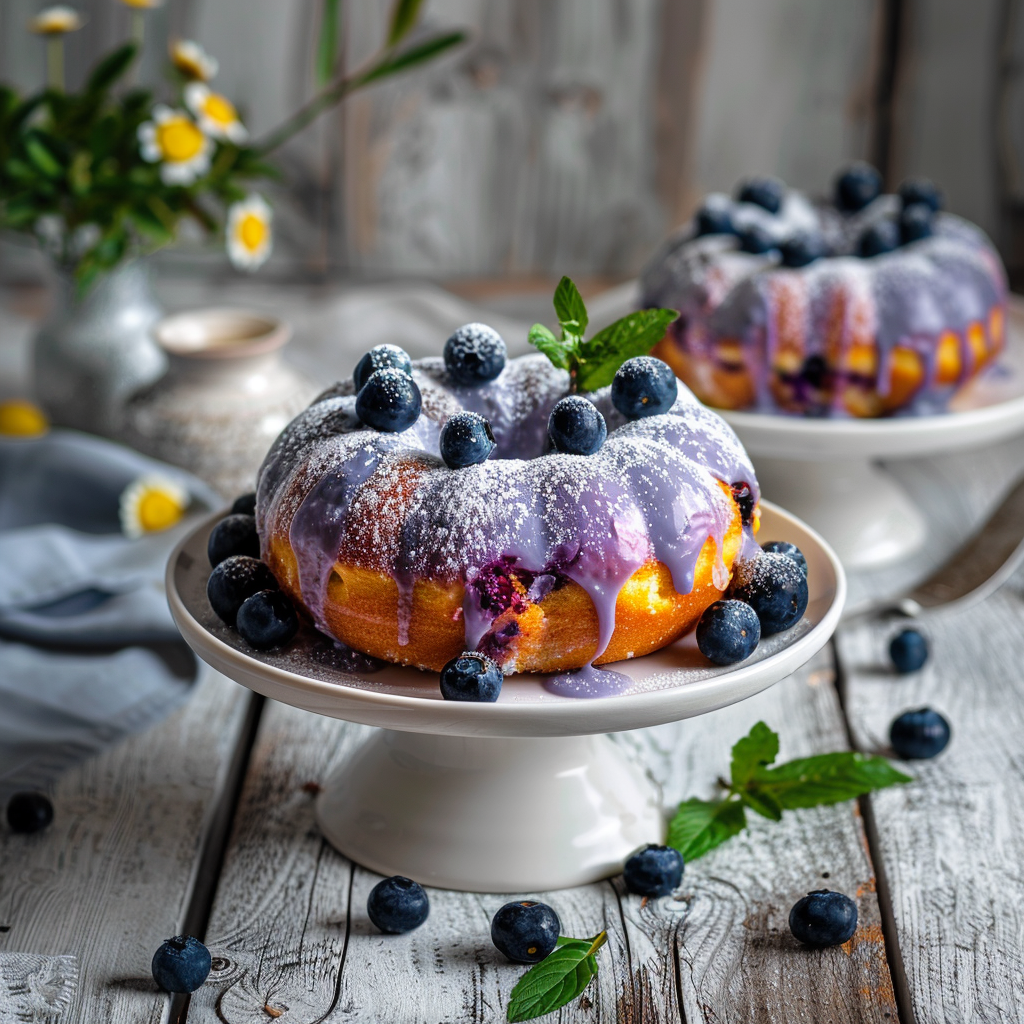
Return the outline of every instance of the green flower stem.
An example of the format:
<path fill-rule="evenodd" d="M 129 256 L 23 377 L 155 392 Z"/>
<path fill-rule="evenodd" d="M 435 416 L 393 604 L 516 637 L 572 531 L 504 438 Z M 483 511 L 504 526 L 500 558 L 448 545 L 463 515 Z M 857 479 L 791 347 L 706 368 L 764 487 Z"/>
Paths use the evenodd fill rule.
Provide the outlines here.
<path fill-rule="evenodd" d="M 134 9 L 132 12 L 131 25 L 131 35 L 132 39 L 141 53 L 143 47 L 145 35 L 145 15 L 143 9 Z"/>
<path fill-rule="evenodd" d="M 47 81 L 50 88 L 63 93 L 65 87 L 64 70 L 63 34 L 53 34 L 47 40 Z"/>
<path fill-rule="evenodd" d="M 264 139 L 253 147 L 258 156 L 263 156 L 277 149 L 319 117 L 325 111 L 335 105 L 363 84 L 360 77 L 346 77 L 324 89 L 275 129 Z"/>

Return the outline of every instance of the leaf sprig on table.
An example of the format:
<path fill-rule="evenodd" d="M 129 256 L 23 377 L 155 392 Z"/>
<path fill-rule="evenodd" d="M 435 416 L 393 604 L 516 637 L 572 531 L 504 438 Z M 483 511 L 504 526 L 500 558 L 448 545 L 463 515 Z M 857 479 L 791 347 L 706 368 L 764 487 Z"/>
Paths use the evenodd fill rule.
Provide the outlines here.
<path fill-rule="evenodd" d="M 678 317 L 678 312 L 670 309 L 645 309 L 626 315 L 584 341 L 589 319 L 584 301 L 573 281 L 564 276 L 555 290 L 553 301 L 561 332 L 560 338 L 542 324 L 534 324 L 528 335 L 529 341 L 557 367 L 569 371 L 572 391 L 594 391 L 611 383 L 619 366 L 628 359 L 645 354 L 662 338 L 668 325 Z"/>
<path fill-rule="evenodd" d="M 846 751 L 801 758 L 773 766 L 779 750 L 779 737 L 763 722 L 759 722 L 732 747 L 731 775 L 723 798 L 709 801 L 692 798 L 681 803 L 669 825 L 668 844 L 679 850 L 686 861 L 698 858 L 742 831 L 747 826 L 746 809 L 775 821 L 779 821 L 786 810 L 838 803 L 893 785 L 913 780 L 897 770 L 883 757 Z"/>
<path fill-rule="evenodd" d="M 594 954 L 607 942 L 607 933 L 603 931 L 596 936 L 586 939 L 560 937 L 554 950 L 544 959 L 526 972 L 511 991 L 507 1011 L 507 1021 L 512 1022 L 526 1021 L 554 1011 L 570 1002 L 584 991 L 599 970 Z"/>

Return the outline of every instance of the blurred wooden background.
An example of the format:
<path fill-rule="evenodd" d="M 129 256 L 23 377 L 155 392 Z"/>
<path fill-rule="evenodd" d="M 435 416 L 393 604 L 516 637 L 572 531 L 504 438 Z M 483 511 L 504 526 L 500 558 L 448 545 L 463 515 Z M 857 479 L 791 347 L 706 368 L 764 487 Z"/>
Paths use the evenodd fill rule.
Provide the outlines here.
<path fill-rule="evenodd" d="M 768 172 L 809 190 L 826 190 L 837 167 L 856 156 L 876 161 L 893 187 L 907 174 L 926 174 L 944 187 L 950 208 L 981 224 L 998 243 L 1018 284 L 1024 284 L 1024 95 L 1021 78 L 1024 50 L 1022 0 L 591 0 L 427 0 L 425 18 L 430 27 L 467 27 L 473 41 L 449 58 L 356 97 L 299 139 L 284 153 L 289 188 L 275 191 L 279 231 L 275 266 L 279 274 L 545 279 L 563 272 L 610 281 L 633 274 L 669 230 L 687 217 L 706 190 L 730 190 L 743 175 Z M 198 39 L 222 63 L 216 86 L 237 101 L 256 134 L 272 126 L 313 91 L 312 55 L 321 14 L 318 0 L 170 0 L 149 15 L 143 79 L 155 78 L 171 36 Z M 42 79 L 43 44 L 23 28 L 42 0 L 4 0 L 0 7 L 0 76 L 31 87 Z M 68 41 L 70 81 L 77 82 L 94 56 L 127 34 L 128 11 L 118 0 L 76 0 L 90 23 Z M 389 5 L 382 0 L 346 0 L 343 59 L 352 67 L 372 51 L 384 32 Z"/>

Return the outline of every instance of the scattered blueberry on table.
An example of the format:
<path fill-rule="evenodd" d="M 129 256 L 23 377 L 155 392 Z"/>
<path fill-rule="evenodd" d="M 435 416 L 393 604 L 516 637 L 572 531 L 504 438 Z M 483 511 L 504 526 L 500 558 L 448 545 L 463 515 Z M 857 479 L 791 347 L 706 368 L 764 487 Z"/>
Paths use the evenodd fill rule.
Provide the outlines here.
<path fill-rule="evenodd" d="M 44 793 L 32 791 L 14 793 L 7 804 L 6 813 L 7 822 L 12 832 L 22 834 L 33 834 L 49 827 L 54 818 L 54 809 L 51 801 Z"/>
<path fill-rule="evenodd" d="M 665 362 L 650 356 L 639 356 L 625 361 L 616 372 L 611 385 L 611 399 L 615 408 L 630 421 L 668 412 L 675 403 L 679 391 L 674 371 Z"/>
<path fill-rule="evenodd" d="M 549 415 L 548 433 L 555 450 L 562 453 L 588 456 L 596 453 L 602 447 L 607 436 L 607 427 L 603 415 L 591 402 L 579 395 L 570 395 L 557 402 Z"/>
<path fill-rule="evenodd" d="M 929 653 L 928 643 L 924 636 L 917 630 L 908 628 L 901 631 L 890 641 L 889 652 L 893 665 L 900 674 L 907 674 L 917 671 L 926 663 Z"/>
<path fill-rule="evenodd" d="M 495 702 L 499 698 L 503 682 L 503 673 L 500 667 L 491 659 L 477 652 L 466 652 L 448 662 L 443 668 L 440 675 L 440 689 L 444 700 L 476 702 Z"/>
<path fill-rule="evenodd" d="M 208 579 L 207 596 L 214 611 L 226 625 L 235 626 L 238 611 L 245 600 L 260 591 L 278 589 L 277 581 L 268 567 L 258 559 L 247 555 L 234 555 L 225 559 L 216 566 Z"/>
<path fill-rule="evenodd" d="M 857 908 L 855 902 L 844 894 L 828 890 L 815 890 L 801 898 L 791 909 L 789 923 L 792 934 L 800 941 L 812 947 L 823 947 L 839 945 L 848 941 L 856 931 L 857 921 Z"/>
<path fill-rule="evenodd" d="M 211 566 L 215 567 L 227 558 L 234 555 L 245 555 L 258 558 L 261 553 L 254 515 L 232 513 L 219 521 L 213 529 L 208 540 L 208 556 Z"/>
<path fill-rule="evenodd" d="M 750 605 L 738 600 L 723 600 L 715 602 L 704 611 L 696 627 L 696 640 L 698 648 L 704 656 L 717 665 L 730 665 L 746 659 L 754 652 L 760 640 L 761 628 L 757 613 Z"/>
<path fill-rule="evenodd" d="M 487 460 L 497 446 L 489 422 L 482 416 L 474 412 L 462 411 L 449 416 L 440 433 L 439 446 L 442 459 L 449 468 L 456 469 L 479 464 Z"/>
<path fill-rule="evenodd" d="M 236 498 L 231 507 L 230 513 L 237 514 L 255 515 L 256 501 L 256 492 L 249 492 Z"/>
<path fill-rule="evenodd" d="M 375 347 L 363 355 L 356 366 L 353 375 L 353 380 L 357 393 L 364 386 L 371 375 L 378 370 L 388 368 L 395 368 L 411 376 L 412 368 L 411 359 L 405 350 L 395 345 L 383 344 Z"/>
<path fill-rule="evenodd" d="M 429 898 L 422 886 L 407 877 L 397 875 L 384 879 L 376 884 L 369 894 L 367 902 L 367 913 L 371 921 L 380 931 L 390 934 L 402 934 L 417 928 L 426 921 L 430 911 Z"/>
<path fill-rule="evenodd" d="M 239 608 L 236 619 L 236 627 L 240 635 L 249 645 L 258 650 L 268 650 L 279 647 L 293 639 L 298 630 L 298 619 L 290 599 L 278 589 L 268 589 L 259 591 L 246 599 Z"/>
<path fill-rule="evenodd" d="M 778 554 L 783 555 L 791 559 L 799 566 L 805 577 L 808 575 L 808 568 L 806 559 L 802 552 L 797 545 L 784 541 L 768 541 L 761 545 L 763 551 L 770 554 Z"/>
<path fill-rule="evenodd" d="M 496 948 L 510 960 L 517 963 L 537 963 L 549 955 L 555 947 L 561 930 L 559 918 L 551 907 L 541 902 L 525 900 L 505 904 L 495 914 L 491 924 L 491 938 Z"/>
<path fill-rule="evenodd" d="M 209 975 L 212 964 L 211 954 L 204 944 L 192 936 L 176 936 L 163 942 L 152 958 L 152 977 L 163 990 L 173 993 L 191 993 L 200 987 Z"/>
<path fill-rule="evenodd" d="M 857 161 L 844 169 L 836 180 L 834 199 L 837 207 L 844 212 L 853 213 L 860 211 L 881 194 L 883 185 L 882 177 L 878 170 L 864 161 Z"/>
<path fill-rule="evenodd" d="M 371 428 L 384 432 L 401 432 L 412 426 L 420 415 L 422 399 L 419 387 L 410 376 L 398 368 L 390 367 L 374 371 L 356 396 L 356 413 L 360 421 Z"/>
<path fill-rule="evenodd" d="M 773 214 L 777 214 L 781 208 L 787 186 L 780 180 L 772 177 L 756 177 L 747 180 L 741 184 L 737 197 L 740 202 L 751 203 L 759 206 Z"/>
<path fill-rule="evenodd" d="M 737 567 L 730 596 L 752 606 L 760 622 L 762 636 L 768 636 L 789 629 L 798 622 L 803 615 L 808 601 L 808 587 L 806 577 L 794 560 L 783 554 L 764 553 L 759 557 L 742 563 Z"/>
<path fill-rule="evenodd" d="M 657 897 L 669 895 L 680 885 L 684 869 L 684 863 L 682 855 L 672 847 L 652 844 L 647 844 L 636 851 L 626 860 L 623 872 L 624 883 L 629 891 L 638 895 L 649 897 Z"/>
<path fill-rule="evenodd" d="M 472 323 L 460 327 L 447 339 L 443 352 L 444 362 L 449 375 L 455 383 L 468 387 L 479 387 L 498 377 L 504 368 L 507 357 L 506 343 L 492 327 L 478 323 Z"/>
<path fill-rule="evenodd" d="M 938 755 L 948 744 L 951 733 L 949 723 L 940 713 L 928 707 L 902 713 L 893 722 L 890 729 L 890 742 L 897 755 L 904 760 L 918 760 L 929 759 Z"/>

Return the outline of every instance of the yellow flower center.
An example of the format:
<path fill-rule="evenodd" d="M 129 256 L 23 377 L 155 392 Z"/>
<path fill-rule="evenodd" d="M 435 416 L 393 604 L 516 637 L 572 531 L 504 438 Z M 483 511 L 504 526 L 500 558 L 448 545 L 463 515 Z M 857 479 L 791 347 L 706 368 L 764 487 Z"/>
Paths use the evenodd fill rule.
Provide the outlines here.
<path fill-rule="evenodd" d="M 220 94 L 210 93 L 206 98 L 203 104 L 203 113 L 211 120 L 222 126 L 231 124 L 237 120 L 237 113 L 232 103 Z"/>
<path fill-rule="evenodd" d="M 204 140 L 204 136 L 198 127 L 183 117 L 175 117 L 158 125 L 156 131 L 156 141 L 164 159 L 170 162 L 183 162 L 192 159 L 201 152 Z"/>
<path fill-rule="evenodd" d="M 161 0 L 121 0 L 126 5 L 134 8 L 147 9 L 158 7 Z"/>
<path fill-rule="evenodd" d="M 170 528 L 181 520 L 183 513 L 183 509 L 175 499 L 163 491 L 157 490 L 147 490 L 139 500 L 137 511 L 139 526 L 144 533 L 156 532 Z"/>
<path fill-rule="evenodd" d="M 29 437 L 43 435 L 48 430 L 48 422 L 44 413 L 32 403 L 27 401 L 12 400 L 0 404 L 0 435 L 15 437 Z"/>
<path fill-rule="evenodd" d="M 243 246 L 250 252 L 256 252 L 265 242 L 269 233 L 269 226 L 265 220 L 253 213 L 247 213 L 242 219 L 238 226 L 237 235 Z"/>

